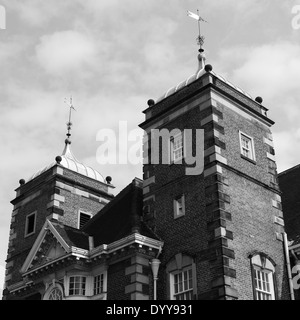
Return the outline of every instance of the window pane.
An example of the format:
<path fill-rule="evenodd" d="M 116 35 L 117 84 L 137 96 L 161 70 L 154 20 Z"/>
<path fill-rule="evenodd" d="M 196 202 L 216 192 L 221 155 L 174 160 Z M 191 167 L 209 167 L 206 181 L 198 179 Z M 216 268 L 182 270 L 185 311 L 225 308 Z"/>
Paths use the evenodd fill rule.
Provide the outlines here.
<path fill-rule="evenodd" d="M 255 278 L 255 282 L 256 296 L 258 300 L 271 300 L 272 298 L 272 292 L 273 288 L 271 289 L 273 285 L 272 280 L 272 273 L 269 271 L 259 270 L 255 270 L 254 274 Z"/>
<path fill-rule="evenodd" d="M 33 233 L 35 228 L 35 219 L 36 215 L 35 214 L 31 214 L 31 215 L 26 217 L 26 224 L 25 235 L 27 235 Z"/>
<path fill-rule="evenodd" d="M 189 281 L 189 289 L 192 288 L 192 278 L 190 278 Z"/>
<path fill-rule="evenodd" d="M 32 233 L 34 231 L 34 227 L 35 215 L 33 215 L 29 217 L 28 220 L 28 232 L 26 233 Z"/>
<path fill-rule="evenodd" d="M 86 277 L 76 276 L 74 277 L 70 277 L 69 294 L 70 295 L 85 295 L 85 291 Z"/>
<path fill-rule="evenodd" d="M 188 282 L 186 279 L 184 282 L 184 290 L 188 290 Z"/>
<path fill-rule="evenodd" d="M 253 144 L 252 139 L 249 138 L 241 134 L 240 136 L 241 138 L 241 149 L 242 155 L 251 159 L 254 160 Z"/>
<path fill-rule="evenodd" d="M 181 160 L 183 157 L 183 142 L 182 135 L 180 135 L 171 140 L 171 156 L 173 161 Z"/>
<path fill-rule="evenodd" d="M 179 285 L 179 291 L 182 292 L 183 290 L 182 282 L 180 282 Z"/>
<path fill-rule="evenodd" d="M 177 300 L 188 300 L 192 299 L 193 291 L 192 271 L 193 270 L 189 269 L 176 274 L 173 276 L 174 282 L 174 298 Z"/>
<path fill-rule="evenodd" d="M 103 292 L 103 287 L 104 275 L 102 274 L 100 275 L 99 275 L 95 277 L 94 278 L 94 295 L 99 294 Z"/>

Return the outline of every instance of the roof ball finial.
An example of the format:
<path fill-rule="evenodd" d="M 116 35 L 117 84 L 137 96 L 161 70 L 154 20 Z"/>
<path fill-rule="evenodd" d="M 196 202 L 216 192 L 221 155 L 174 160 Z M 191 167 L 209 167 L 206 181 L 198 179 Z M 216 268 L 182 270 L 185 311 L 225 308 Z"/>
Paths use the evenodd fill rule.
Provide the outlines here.
<path fill-rule="evenodd" d="M 257 97 L 256 97 L 255 101 L 259 103 L 260 104 L 262 104 L 263 100 L 263 98 L 259 96 Z"/>
<path fill-rule="evenodd" d="M 107 184 L 111 184 L 112 180 L 112 177 L 111 176 L 107 176 L 106 179 Z"/>
<path fill-rule="evenodd" d="M 149 107 L 152 107 L 155 103 L 156 102 L 152 99 L 149 99 L 147 103 Z"/>
<path fill-rule="evenodd" d="M 211 72 L 213 69 L 212 65 L 208 64 L 206 65 L 205 66 L 205 71 L 207 72 Z"/>
<path fill-rule="evenodd" d="M 58 164 L 60 164 L 62 160 L 62 157 L 61 156 L 57 156 L 55 159 Z"/>
<path fill-rule="evenodd" d="M 24 185 L 25 184 L 25 180 L 24 179 L 20 179 L 19 182 L 20 185 Z"/>

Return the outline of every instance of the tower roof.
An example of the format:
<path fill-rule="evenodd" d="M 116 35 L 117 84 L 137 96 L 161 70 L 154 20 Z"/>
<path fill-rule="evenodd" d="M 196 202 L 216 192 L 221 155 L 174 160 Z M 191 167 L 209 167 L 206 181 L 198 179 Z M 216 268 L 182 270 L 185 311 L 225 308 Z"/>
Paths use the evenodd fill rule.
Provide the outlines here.
<path fill-rule="evenodd" d="M 206 60 L 205 56 L 203 52 L 201 52 L 198 56 L 199 65 L 197 71 L 193 74 L 183 81 L 167 90 L 163 95 L 156 100 L 156 104 L 157 103 L 163 100 L 173 94 L 186 87 L 200 78 L 206 73 L 208 72 L 210 73 L 222 81 L 229 85 L 249 98 L 253 100 L 253 99 L 250 94 L 249 94 L 237 86 L 233 84 L 227 80 L 222 76 L 218 74 L 213 71 L 211 66 L 209 65 L 205 65 L 205 60 Z"/>
<path fill-rule="evenodd" d="M 197 15 L 190 11 L 187 11 L 188 16 L 196 20 L 197 20 L 198 24 L 199 34 L 197 38 L 197 42 L 200 48 L 198 51 L 199 52 L 198 57 L 198 67 L 196 72 L 183 81 L 167 90 L 164 94 L 157 99 L 155 103 L 158 103 L 163 100 L 187 86 L 194 82 L 200 78 L 206 73 L 208 72 L 220 80 L 229 85 L 233 88 L 249 98 L 253 100 L 253 98 L 246 92 L 240 88 L 234 85 L 223 77 L 215 73 L 212 69 L 213 69 L 211 65 L 206 65 L 206 58 L 203 47 L 205 38 L 201 32 L 200 26 L 201 22 L 208 22 L 202 18 L 199 14 L 199 10 L 197 10 Z"/>
<path fill-rule="evenodd" d="M 68 169 L 92 179 L 102 182 L 104 182 L 104 179 L 102 175 L 96 170 L 90 167 L 85 165 L 77 160 L 70 148 L 70 142 L 67 138 L 66 142 L 65 147 L 63 151 L 61 157 L 60 155 L 61 160 L 52 162 L 52 163 L 38 171 L 30 177 L 27 181 L 27 182 L 34 179 L 35 178 L 54 166 L 59 162 L 60 165 Z"/>

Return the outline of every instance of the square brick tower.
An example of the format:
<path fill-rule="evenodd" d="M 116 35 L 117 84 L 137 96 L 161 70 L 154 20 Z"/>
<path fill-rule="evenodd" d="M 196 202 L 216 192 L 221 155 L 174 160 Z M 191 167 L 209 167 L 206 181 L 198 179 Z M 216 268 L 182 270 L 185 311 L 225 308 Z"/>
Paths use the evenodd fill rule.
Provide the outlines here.
<path fill-rule="evenodd" d="M 199 67 L 196 73 L 169 90 L 158 101 L 148 100 L 149 107 L 144 111 L 146 119 L 140 126 L 145 132 L 143 177 L 144 181 L 144 219 L 164 242 L 164 247 L 160 257 L 161 263 L 158 276 L 158 299 L 178 300 L 182 299 L 261 300 L 290 299 L 283 242 L 284 228 L 280 192 L 278 187 L 272 135 L 270 129 L 274 123 L 267 115 L 267 110 L 262 104 L 262 98 L 252 99 L 250 95 L 215 73 L 211 65 L 205 65 L 204 50 L 199 50 Z M 187 173 L 187 167 L 193 168 L 191 150 L 196 159 L 202 159 L 205 170 L 201 170 L 201 163 L 193 163 L 200 168 L 200 173 Z M 152 141 L 161 142 L 159 147 Z"/>
<path fill-rule="evenodd" d="M 111 180 L 108 176 L 105 182 L 101 174 L 95 170 L 86 166 L 78 161 L 73 154 L 70 147 L 70 129 L 71 123 L 69 123 L 68 139 L 65 142 L 65 147 L 61 156 L 57 156 L 54 162 L 36 173 L 26 181 L 23 179 L 20 180 L 20 185 L 16 190 L 16 198 L 11 201 L 13 208 L 11 220 L 6 269 L 5 288 L 3 295 L 4 299 L 10 299 L 9 292 L 13 292 L 18 295 L 22 296 L 22 290 L 27 286 L 28 288 L 27 280 L 20 271 L 30 251 L 34 245 L 41 230 L 45 224 L 46 219 L 55 223 L 77 229 L 81 229 L 85 224 L 109 202 L 113 199 L 113 195 L 109 192 L 114 186 L 110 184 Z M 31 299 L 39 299 L 39 297 L 31 297 Z"/>

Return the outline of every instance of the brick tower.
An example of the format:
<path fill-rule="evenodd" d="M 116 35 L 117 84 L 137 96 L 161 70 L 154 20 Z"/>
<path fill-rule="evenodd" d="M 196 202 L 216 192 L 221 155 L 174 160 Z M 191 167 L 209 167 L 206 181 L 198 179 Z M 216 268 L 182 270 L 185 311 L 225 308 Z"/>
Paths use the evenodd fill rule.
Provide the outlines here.
<path fill-rule="evenodd" d="M 244 300 L 289 299 L 283 242 L 284 224 L 281 206 L 281 199 L 276 176 L 276 166 L 271 129 L 274 122 L 268 118 L 266 109 L 261 98 L 252 99 L 250 95 L 215 73 L 211 65 L 205 63 L 204 49 L 200 48 L 198 57 L 199 65 L 197 72 L 165 93 L 160 99 L 148 101 L 148 108 L 144 111 L 146 119 L 140 126 L 145 132 L 144 159 L 143 175 L 144 181 L 144 219 L 164 242 L 164 247 L 160 257 L 161 263 L 158 278 L 158 299 L 219 299 L 223 300 L 240 299 Z M 204 172 L 197 174 L 188 174 L 186 168 L 194 166 L 185 159 L 191 159 L 188 134 L 191 130 L 192 136 L 193 156 L 201 154 L 204 165 Z M 158 141 L 157 136 L 162 138 L 159 150 L 153 140 Z M 196 133 L 204 129 L 204 140 Z"/>
<path fill-rule="evenodd" d="M 4 299 L 9 298 L 6 293 L 11 292 L 20 293 L 22 288 L 26 287 L 26 278 L 23 277 L 20 271 L 44 224 L 45 226 L 46 219 L 55 223 L 78 229 L 82 228 L 84 224 L 110 201 L 114 196 L 108 191 L 113 188 L 109 176 L 105 181 L 100 173 L 93 169 L 84 165 L 76 159 L 71 150 L 70 130 L 72 125 L 69 118 L 67 138 L 65 141 L 65 147 L 61 156 L 57 156 L 53 163 L 39 171 L 27 180 L 21 179 L 20 185 L 16 190 L 16 198 L 10 202 L 14 205 L 12 214 L 6 269 Z M 30 299 L 37 299 L 40 297 L 30 297 Z"/>

